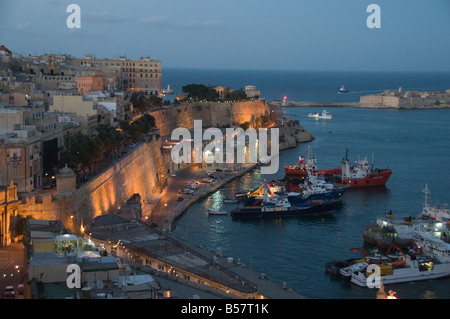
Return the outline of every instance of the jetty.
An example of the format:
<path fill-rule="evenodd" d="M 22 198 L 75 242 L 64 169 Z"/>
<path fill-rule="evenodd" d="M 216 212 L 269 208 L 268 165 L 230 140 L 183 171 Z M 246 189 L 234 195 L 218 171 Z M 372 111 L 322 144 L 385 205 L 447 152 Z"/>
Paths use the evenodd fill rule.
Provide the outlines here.
<path fill-rule="evenodd" d="M 331 102 L 325 101 L 321 102 L 305 101 L 273 101 L 268 103 L 270 106 L 289 107 L 360 107 L 360 103 L 358 102 Z"/>

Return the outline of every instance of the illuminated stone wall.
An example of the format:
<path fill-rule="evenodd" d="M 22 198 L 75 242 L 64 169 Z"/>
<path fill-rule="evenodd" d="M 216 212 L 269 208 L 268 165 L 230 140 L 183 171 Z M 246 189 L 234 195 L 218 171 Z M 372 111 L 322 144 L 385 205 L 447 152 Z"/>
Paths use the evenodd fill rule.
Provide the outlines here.
<path fill-rule="evenodd" d="M 157 194 L 160 194 L 167 181 L 167 169 L 162 157 L 160 140 L 154 137 L 152 141 L 143 144 L 136 148 L 124 158 L 96 177 L 78 189 L 75 195 L 75 203 L 74 212 L 77 218 L 82 218 L 83 224 L 85 225 L 98 215 L 117 212 L 124 203 L 134 194 L 140 194 L 142 202 L 146 203 L 148 199 Z"/>
<path fill-rule="evenodd" d="M 170 136 L 173 130 L 178 127 L 184 127 L 189 129 L 193 129 L 194 120 L 203 120 L 203 127 L 236 127 L 247 121 L 251 122 L 257 117 L 270 114 L 270 109 L 266 100 L 255 100 L 251 101 L 228 103 L 194 103 L 184 104 L 174 107 L 157 111 L 150 113 L 155 117 L 156 124 L 160 131 L 161 136 Z"/>

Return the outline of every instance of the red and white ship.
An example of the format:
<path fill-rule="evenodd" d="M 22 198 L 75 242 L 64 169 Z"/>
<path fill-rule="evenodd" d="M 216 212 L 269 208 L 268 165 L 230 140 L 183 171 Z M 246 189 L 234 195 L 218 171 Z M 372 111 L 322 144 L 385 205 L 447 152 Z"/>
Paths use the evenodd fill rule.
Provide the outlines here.
<path fill-rule="evenodd" d="M 286 177 L 296 179 L 304 179 L 308 177 L 308 172 L 312 173 L 316 171 L 317 167 L 317 159 L 311 154 L 311 150 L 312 149 L 308 148 L 308 152 L 306 160 L 303 156 L 299 156 L 299 162 L 295 165 L 286 165 L 284 168 Z"/>
<path fill-rule="evenodd" d="M 373 164 L 371 165 L 366 158 L 357 161 L 355 165 L 351 166 L 347 157 L 342 160 L 342 167 L 333 169 L 319 170 L 316 169 L 316 161 L 314 157 L 314 168 L 312 168 L 313 172 L 323 176 L 325 180 L 334 183 L 341 183 L 349 186 L 353 188 L 359 187 L 382 186 L 386 184 L 392 174 L 392 170 L 388 168 L 382 169 L 377 168 L 373 170 Z M 308 169 L 311 167 L 309 163 L 305 163 L 300 160 L 298 165 L 292 166 L 286 166 L 285 169 L 286 178 L 294 179 L 299 178 L 303 178 L 303 174 L 307 174 Z"/>

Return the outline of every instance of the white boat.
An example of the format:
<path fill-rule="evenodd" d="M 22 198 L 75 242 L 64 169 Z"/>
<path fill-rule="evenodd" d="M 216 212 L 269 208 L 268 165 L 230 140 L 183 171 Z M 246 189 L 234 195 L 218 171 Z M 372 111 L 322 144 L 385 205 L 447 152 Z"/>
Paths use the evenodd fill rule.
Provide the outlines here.
<path fill-rule="evenodd" d="M 350 277 L 355 272 L 361 272 L 365 270 L 368 266 L 369 264 L 366 262 L 358 262 L 360 263 L 356 263 L 344 268 L 340 269 L 340 274 L 344 277 Z"/>
<path fill-rule="evenodd" d="M 345 93 L 350 92 L 346 89 L 345 89 L 344 85 L 342 85 L 339 91 L 339 93 Z"/>
<path fill-rule="evenodd" d="M 218 211 L 208 210 L 207 213 L 208 211 L 208 215 L 228 215 L 228 212 L 226 211 Z"/>
<path fill-rule="evenodd" d="M 389 263 L 383 264 L 385 273 L 378 276 L 384 285 L 389 284 L 410 282 L 442 278 L 450 275 L 450 245 L 438 238 L 424 231 L 418 231 L 414 233 L 415 244 L 422 249 L 422 253 L 414 259 L 407 255 L 404 265 L 397 267 Z M 351 282 L 361 287 L 369 287 L 368 282 L 373 283 L 374 276 L 373 272 L 369 274 L 364 271 L 353 272 Z"/>
<path fill-rule="evenodd" d="M 308 116 L 313 118 L 320 119 L 332 119 L 332 115 L 328 112 L 325 110 L 323 110 L 322 113 L 315 112 L 313 113 L 309 113 Z"/>
<path fill-rule="evenodd" d="M 224 198 L 223 201 L 225 203 L 238 203 L 239 201 L 239 199 L 235 198 Z"/>
<path fill-rule="evenodd" d="M 430 193 L 426 184 L 424 189 L 423 191 L 425 194 L 425 200 L 423 209 L 422 213 L 422 217 L 438 221 L 445 223 L 450 226 L 450 211 L 447 204 L 437 204 L 433 207 L 428 201 Z"/>

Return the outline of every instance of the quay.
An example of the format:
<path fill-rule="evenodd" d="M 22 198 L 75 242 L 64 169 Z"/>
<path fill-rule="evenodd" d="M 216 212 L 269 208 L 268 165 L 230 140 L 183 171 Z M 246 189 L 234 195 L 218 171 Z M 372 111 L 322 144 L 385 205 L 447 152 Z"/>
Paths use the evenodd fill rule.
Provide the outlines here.
<path fill-rule="evenodd" d="M 240 261 L 240 258 L 227 257 L 219 253 L 196 246 L 189 242 L 176 237 L 157 227 L 153 227 L 148 223 L 134 219 L 130 220 L 117 214 L 97 216 L 93 221 L 85 236 L 97 245 L 101 245 L 114 256 L 121 259 L 131 267 L 154 276 L 168 279 L 174 282 L 203 291 L 222 299 L 303 299 L 303 297 L 295 293 L 285 284 L 279 285 L 271 281 L 266 275 L 257 273 Z"/>
<path fill-rule="evenodd" d="M 177 171 L 175 177 L 170 177 L 168 184 L 165 188 L 162 193 L 156 196 L 153 203 L 145 203 L 142 214 L 143 219 L 169 232 L 173 229 L 176 219 L 180 217 L 189 207 L 205 197 L 219 189 L 231 181 L 249 172 L 258 166 L 258 164 L 248 164 L 238 171 L 228 172 L 214 172 L 215 178 L 213 183 L 200 183 L 201 179 L 207 177 L 206 172 L 200 168 L 198 164 L 194 164 Z M 200 182 L 193 194 L 183 194 L 182 190 L 186 188 L 191 180 Z M 177 201 L 177 197 L 184 197 L 182 202 Z M 181 189 L 181 194 L 178 193 Z"/>

